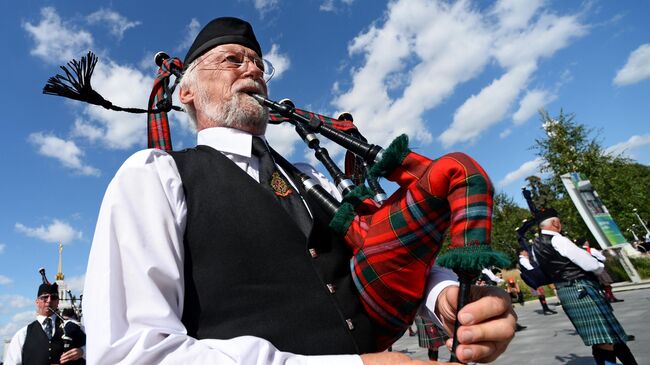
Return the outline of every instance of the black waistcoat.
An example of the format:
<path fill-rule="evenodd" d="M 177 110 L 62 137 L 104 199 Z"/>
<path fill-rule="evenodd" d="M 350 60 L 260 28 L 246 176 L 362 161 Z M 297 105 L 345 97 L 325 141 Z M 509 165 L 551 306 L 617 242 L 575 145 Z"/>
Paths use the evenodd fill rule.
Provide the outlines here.
<path fill-rule="evenodd" d="M 171 153 L 176 162 L 183 183 L 188 212 L 184 242 L 185 294 L 182 320 L 190 336 L 201 338 L 227 339 L 244 335 L 252 335 L 268 340 L 281 350 L 305 355 L 363 353 L 373 351 L 373 341 L 370 321 L 361 306 L 350 273 L 350 250 L 327 227 L 329 220 L 319 208 L 306 198 L 315 218 L 309 241 L 271 193 L 265 190 L 244 171 L 219 152 L 207 146 L 200 146 L 191 149 Z"/>
<path fill-rule="evenodd" d="M 60 363 L 60 357 L 63 351 L 63 342 L 62 338 L 63 332 L 60 326 L 60 320 L 57 318 L 54 325 L 55 329 L 55 333 L 51 340 L 48 339 L 40 323 L 35 321 L 28 325 L 25 341 L 22 350 L 22 363 L 25 365 L 33 365 L 56 364 Z"/>
<path fill-rule="evenodd" d="M 554 235 L 541 234 L 536 241 L 534 248 L 535 257 L 540 267 L 545 274 L 555 282 L 569 281 L 579 279 L 585 279 L 594 280 L 595 276 L 591 273 L 587 272 L 567 258 L 558 253 L 553 247 L 551 241 Z"/>

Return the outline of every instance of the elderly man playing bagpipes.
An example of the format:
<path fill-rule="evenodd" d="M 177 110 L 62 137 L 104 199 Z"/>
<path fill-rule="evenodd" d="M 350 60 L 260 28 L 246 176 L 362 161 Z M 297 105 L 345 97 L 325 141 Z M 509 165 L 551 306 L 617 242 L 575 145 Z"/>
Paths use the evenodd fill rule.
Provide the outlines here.
<path fill-rule="evenodd" d="M 342 364 L 407 364 L 426 363 L 399 353 L 381 352 L 403 333 L 418 309 L 454 333 L 454 360 L 490 362 L 505 350 L 514 333 L 515 320 L 508 297 L 500 289 L 460 287 L 451 271 L 432 267 L 446 229 L 450 227 L 452 247 L 444 265 L 455 269 L 466 284 L 476 270 L 500 260 L 489 248 L 492 186 L 482 169 L 466 155 L 454 154 L 432 161 L 409 152 L 405 136 L 384 151 L 372 147 L 370 178 L 386 177 L 402 185 L 401 199 L 391 197 L 381 206 L 375 203 L 363 188 L 352 189 L 341 203 L 324 193 L 337 194 L 331 183 L 308 166 L 294 167 L 271 149 L 264 137 L 271 105 L 287 116 L 298 115 L 292 107 L 267 100 L 266 82 L 272 74 L 272 66 L 262 58 L 261 48 L 249 23 L 235 18 L 218 18 L 207 24 L 197 36 L 184 61 L 163 59 L 165 72 L 182 75 L 179 98 L 198 129 L 197 147 L 175 152 L 171 150 L 168 129 L 158 130 L 160 118 L 152 112 L 164 109 L 164 103 L 150 103 L 149 133 L 152 149 L 137 152 L 124 163 L 110 183 L 101 208 L 89 260 L 84 297 L 89 363 Z M 85 76 L 72 83 L 74 91 L 62 86 L 63 75 L 51 81 L 45 92 L 91 102 L 113 110 L 119 109 L 92 91 L 88 78 L 93 69 L 82 62 L 70 64 Z M 318 122 L 314 117 L 308 131 L 296 122 L 302 137 L 312 141 Z M 381 232 L 395 230 L 395 238 L 382 245 Z M 445 174 L 431 174 L 439 169 Z"/>

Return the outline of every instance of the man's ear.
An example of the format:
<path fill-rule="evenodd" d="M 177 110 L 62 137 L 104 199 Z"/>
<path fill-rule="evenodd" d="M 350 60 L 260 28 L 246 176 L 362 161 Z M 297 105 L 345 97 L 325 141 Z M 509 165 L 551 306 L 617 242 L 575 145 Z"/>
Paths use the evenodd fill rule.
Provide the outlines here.
<path fill-rule="evenodd" d="M 193 104 L 193 99 L 194 101 L 195 94 L 193 90 L 187 87 L 181 87 L 179 93 L 179 100 L 184 104 Z"/>

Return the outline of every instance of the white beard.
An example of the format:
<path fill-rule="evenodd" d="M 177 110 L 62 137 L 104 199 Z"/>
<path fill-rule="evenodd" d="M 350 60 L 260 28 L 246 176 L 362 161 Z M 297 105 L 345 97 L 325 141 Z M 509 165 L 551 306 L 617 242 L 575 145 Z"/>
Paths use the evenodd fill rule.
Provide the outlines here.
<path fill-rule="evenodd" d="M 198 103 L 203 110 L 203 113 L 208 120 L 211 126 L 219 126 L 232 128 L 247 131 L 256 134 L 264 134 L 269 119 L 268 109 L 251 97 L 238 92 L 234 94 L 232 98 L 222 103 L 215 103 L 210 100 L 210 97 L 204 88 L 199 88 L 198 93 Z"/>

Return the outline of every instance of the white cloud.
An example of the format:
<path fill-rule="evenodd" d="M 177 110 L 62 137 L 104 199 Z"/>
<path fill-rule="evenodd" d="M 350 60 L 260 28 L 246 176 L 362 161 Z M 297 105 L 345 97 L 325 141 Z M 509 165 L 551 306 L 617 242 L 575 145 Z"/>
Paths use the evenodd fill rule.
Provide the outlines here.
<path fill-rule="evenodd" d="M 646 134 L 644 135 L 637 135 L 630 137 L 627 141 L 616 144 L 609 147 L 605 150 L 606 153 L 614 155 L 619 155 L 621 154 L 626 155 L 631 158 L 635 157 L 633 153 L 635 149 L 637 149 L 650 144 L 650 134 Z"/>
<path fill-rule="evenodd" d="M 56 64 L 68 61 L 84 53 L 93 46 L 93 38 L 91 34 L 86 31 L 79 29 L 67 24 L 64 24 L 54 8 L 50 7 L 41 8 L 41 19 L 39 23 L 35 25 L 28 22 L 23 24 L 23 28 L 32 36 L 35 42 L 35 48 L 31 50 L 31 54 L 37 56 L 46 62 Z"/>
<path fill-rule="evenodd" d="M 483 132 L 503 119 L 520 93 L 525 89 L 537 68 L 537 63 L 541 58 L 550 57 L 558 50 L 567 46 L 571 40 L 585 34 L 585 27 L 579 23 L 576 16 L 568 16 L 560 17 L 550 14 L 543 13 L 535 22 L 520 30 L 521 25 L 513 30 L 513 24 L 522 24 L 511 20 L 504 25 L 500 23 L 492 35 L 494 39 L 491 49 L 496 60 L 507 70 L 502 77 L 483 89 L 479 94 L 471 97 L 456 111 L 452 125 L 438 137 L 446 148 L 458 142 L 472 141 L 480 136 Z M 523 117 L 529 116 L 530 110 L 520 108 L 515 114 L 515 124 L 520 124 Z M 532 20 L 530 13 L 525 13 L 520 19 Z M 533 100 L 524 100 L 528 102 Z"/>
<path fill-rule="evenodd" d="M 336 0 L 326 0 L 320 5 L 319 10 L 327 12 L 336 12 L 339 8 L 337 7 Z M 341 0 L 340 2 L 344 5 L 346 6 L 350 6 L 355 0 Z"/>
<path fill-rule="evenodd" d="M 299 138 L 293 127 L 288 123 L 283 123 L 279 125 L 269 125 L 266 132 L 266 136 L 269 140 L 269 144 L 280 154 L 284 156 L 290 156 L 295 150 L 296 144 L 298 146 Z"/>
<path fill-rule="evenodd" d="M 537 89 L 528 92 L 520 101 L 518 110 L 513 115 L 513 120 L 515 125 L 520 125 L 527 121 L 548 103 L 556 99 L 556 95 L 549 92 L 550 91 Z"/>
<path fill-rule="evenodd" d="M 283 76 L 281 75 L 290 68 L 291 62 L 289 56 L 280 52 L 280 48 L 278 44 L 273 44 L 271 50 L 263 56 L 264 58 L 269 60 L 274 66 L 275 72 L 273 79 L 279 79 Z"/>
<path fill-rule="evenodd" d="M 201 24 L 196 18 L 192 18 L 190 22 L 187 26 L 187 31 L 185 37 L 176 49 L 177 52 L 186 51 L 191 45 L 199 32 L 201 28 Z"/>
<path fill-rule="evenodd" d="M 370 140 L 383 145 L 400 133 L 406 133 L 419 142 L 428 143 L 433 139 L 424 114 L 437 106 L 450 96 L 459 85 L 478 76 L 488 64 L 495 63 L 504 69 L 504 73 L 458 108 L 452 124 L 439 138 L 446 146 L 479 138 L 482 132 L 504 119 L 537 70 L 539 59 L 552 56 L 557 50 L 565 47 L 574 39 L 586 33 L 585 28 L 574 15 L 558 16 L 548 13 L 543 7 L 544 1 L 526 2 L 525 6 L 515 1 L 502 1 L 482 12 L 470 1 L 443 2 L 428 0 L 401 0 L 390 2 L 384 18 L 356 37 L 349 45 L 350 56 L 361 55 L 364 59 L 362 65 L 352 71 L 352 84 L 348 90 L 336 96 L 332 103 L 337 109 L 352 111 L 359 127 Z"/>
<path fill-rule="evenodd" d="M 84 138 L 92 142 L 97 141 L 105 135 L 105 131 L 103 129 L 89 123 L 80 118 L 76 118 L 74 125 L 72 129 L 71 136 L 76 137 Z"/>
<path fill-rule="evenodd" d="M 78 148 L 74 141 L 67 141 L 53 135 L 47 135 L 40 132 L 30 134 L 28 140 L 38 147 L 38 153 L 45 156 L 55 158 L 67 168 L 71 169 L 76 172 L 83 175 L 100 176 L 100 171 L 94 167 L 84 164 L 81 159 L 85 153 Z"/>
<path fill-rule="evenodd" d="M 499 134 L 499 136 L 502 140 L 503 139 L 509 136 L 512 132 L 512 128 L 507 128 Z"/>
<path fill-rule="evenodd" d="M 96 137 L 97 131 L 102 131 L 100 141 L 107 147 L 113 149 L 127 149 L 139 144 L 145 149 L 147 140 L 146 129 L 146 114 L 133 114 L 113 111 L 94 105 L 87 105 L 84 110 L 84 114 L 88 119 L 75 129 L 75 133 L 90 139 Z M 153 78 L 134 68 L 117 64 L 108 58 L 96 65 L 93 77 L 93 86 L 104 98 L 119 106 L 146 109 L 153 82 Z"/>
<path fill-rule="evenodd" d="M 533 175 L 538 172 L 543 160 L 540 156 L 534 160 L 528 161 L 523 164 L 517 169 L 514 171 L 507 173 L 505 177 L 497 183 L 498 188 L 503 188 L 509 185 L 514 182 L 522 180 L 531 175 Z"/>
<path fill-rule="evenodd" d="M 34 310 L 19 313 L 13 316 L 10 322 L 1 327 L 0 328 L 0 339 L 8 339 L 12 338 L 15 333 L 21 328 L 27 325 L 31 322 L 36 318 L 36 314 Z M 29 302 L 33 305 L 33 299 Z"/>
<path fill-rule="evenodd" d="M 355 117 L 355 122 L 367 138 L 375 143 L 386 144 L 399 134 L 406 133 L 416 140 L 427 143 L 432 140 L 431 133 L 426 129 L 423 113 L 435 107 L 450 94 L 458 84 L 476 75 L 484 66 L 487 60 L 484 56 L 488 52 L 489 39 L 478 15 L 472 11 L 466 2 L 445 3 L 421 0 L 409 1 L 399 1 L 390 3 L 385 24 L 375 25 L 354 39 L 349 46 L 350 55 L 362 54 L 366 63 L 352 72 L 353 85 L 349 90 L 336 98 L 333 103 L 340 110 L 350 111 Z M 388 84 L 397 79 L 405 81 L 403 90 L 389 90 Z M 404 74 L 403 78 L 394 75 Z"/>
<path fill-rule="evenodd" d="M 278 0 L 253 0 L 253 2 L 255 9 L 259 12 L 261 17 L 264 17 L 266 13 L 267 13 L 277 7 L 278 3 Z"/>
<path fill-rule="evenodd" d="M 4 253 L 4 252 L 6 248 L 6 244 L 4 244 L 0 243 L 0 254 Z"/>
<path fill-rule="evenodd" d="M 552 14 L 543 13 L 540 17 L 523 29 L 513 32 L 505 32 L 498 28 L 495 32 L 494 46 L 492 50 L 496 59 L 502 67 L 509 68 L 537 61 L 542 58 L 547 58 L 569 45 L 570 41 L 586 34 L 586 27 L 580 23 L 578 17 L 569 15 L 560 17 Z"/>
<path fill-rule="evenodd" d="M 518 0 L 501 0 L 496 3 L 490 13 L 493 16 L 497 17 L 501 29 L 504 31 L 509 31 L 523 29 L 527 27 L 530 21 L 542 4 L 542 0 L 531 0 L 523 2 Z"/>
<path fill-rule="evenodd" d="M 472 96 L 464 102 L 462 106 L 455 112 L 452 125 L 438 137 L 446 149 L 457 142 L 475 140 L 481 135 L 483 131 L 502 120 L 521 89 L 524 87 L 536 66 L 528 64 L 513 68 L 499 79 L 494 81 L 477 95 Z"/>
<path fill-rule="evenodd" d="M 78 293 L 83 293 L 84 284 L 85 280 L 85 274 L 83 275 L 72 277 L 68 277 L 66 276 L 65 282 L 67 289 L 71 291 L 74 295 L 78 297 Z"/>
<path fill-rule="evenodd" d="M 14 282 L 13 281 L 11 278 L 10 278 L 6 276 L 2 275 L 0 275 L 0 285 L 8 285 Z"/>
<path fill-rule="evenodd" d="M 146 148 L 146 115 L 122 113 L 111 111 L 95 105 L 79 104 L 83 106 L 84 119 L 77 118 L 71 132 L 72 137 L 85 139 L 91 142 L 101 142 L 105 147 L 113 149 L 128 149 L 138 144 Z M 153 84 L 153 77 L 147 75 L 135 68 L 118 64 L 106 57 L 98 61 L 92 76 L 93 88 L 106 99 L 119 106 L 146 109 L 149 95 Z M 92 36 L 84 30 L 75 28 L 61 19 L 53 8 L 43 8 L 41 22 L 37 27 L 27 23 L 23 27 L 33 35 L 37 44 L 33 54 L 50 60 L 54 59 L 58 62 L 74 58 L 71 49 L 85 49 L 92 44 Z M 83 152 L 74 142 L 41 133 L 35 133 L 29 138 L 40 146 L 40 153 L 60 160 L 65 166 L 85 175 L 99 175 L 99 170 L 91 166 L 84 165 L 81 160 Z M 139 23 L 130 21 L 115 12 L 104 10 L 89 15 L 88 19 L 90 23 L 107 19 L 117 36 L 121 36 L 123 32 Z M 51 57 L 50 53 L 54 53 L 56 57 Z"/>
<path fill-rule="evenodd" d="M 34 299 L 27 298 L 21 295 L 11 294 L 4 294 L 0 296 L 0 313 L 9 313 L 13 312 L 17 309 L 22 309 L 34 304 Z M 29 313 L 34 313 L 33 311 Z"/>
<path fill-rule="evenodd" d="M 614 84 L 618 86 L 623 86 L 637 83 L 650 77 L 650 43 L 647 43 L 640 46 L 630 54 L 626 63 L 617 73 L 613 81 Z"/>
<path fill-rule="evenodd" d="M 101 9 L 87 16 L 86 19 L 90 24 L 100 24 L 109 27 L 111 34 L 115 36 L 118 40 L 122 39 L 125 31 L 141 24 L 139 21 L 130 21 L 125 17 L 115 11 L 107 9 Z"/>
<path fill-rule="evenodd" d="M 76 230 L 67 223 L 57 219 L 53 219 L 52 223 L 48 226 L 32 227 L 28 227 L 20 223 L 16 223 L 15 226 L 16 230 L 30 237 L 37 238 L 44 241 L 56 243 L 61 242 L 65 244 L 69 243 L 75 240 L 80 240 L 82 237 L 82 233 Z"/>

